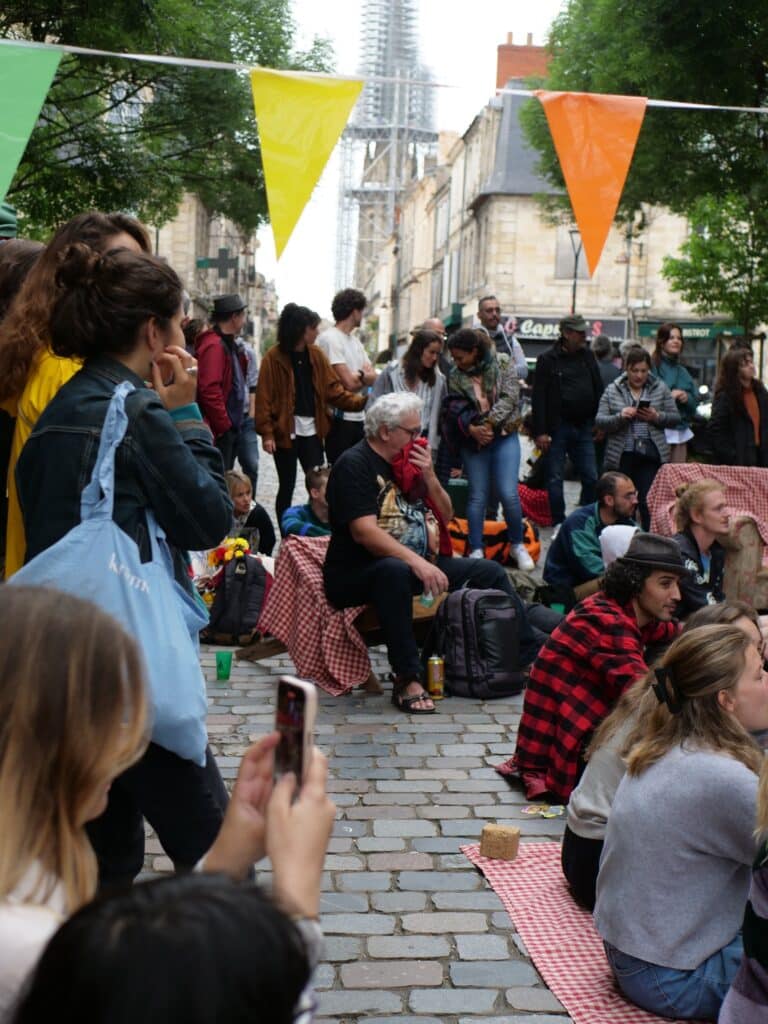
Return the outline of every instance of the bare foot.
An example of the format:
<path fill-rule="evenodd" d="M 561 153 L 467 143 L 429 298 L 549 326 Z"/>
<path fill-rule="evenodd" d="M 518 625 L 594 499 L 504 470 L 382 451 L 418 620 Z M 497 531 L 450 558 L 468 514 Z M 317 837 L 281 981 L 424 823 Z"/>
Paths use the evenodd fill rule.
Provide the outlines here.
<path fill-rule="evenodd" d="M 371 671 L 368 677 L 359 687 L 363 692 L 376 695 L 383 693 L 383 690 L 375 673 L 376 672 Z"/>

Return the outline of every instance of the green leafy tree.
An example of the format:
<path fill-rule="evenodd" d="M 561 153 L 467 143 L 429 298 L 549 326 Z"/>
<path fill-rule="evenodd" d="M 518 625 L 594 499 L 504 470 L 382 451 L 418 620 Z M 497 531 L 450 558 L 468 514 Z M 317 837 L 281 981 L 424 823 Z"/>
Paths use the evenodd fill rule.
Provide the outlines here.
<path fill-rule="evenodd" d="M 763 0 L 734 0 L 706 5 L 697 0 L 572 0 L 554 23 L 549 40 L 552 57 L 544 84 L 548 89 L 647 96 L 653 98 L 736 106 L 765 106 L 768 101 L 768 21 Z M 768 118 L 759 115 L 648 108 L 617 215 L 619 222 L 632 221 L 645 204 L 658 204 L 687 215 L 700 196 L 753 195 L 756 188 L 768 200 Z M 564 184 L 541 104 L 532 102 L 523 110 L 522 121 L 529 140 L 541 153 L 541 170 L 550 182 L 563 189 Z M 562 208 L 568 201 L 562 197 L 549 203 Z"/>
<path fill-rule="evenodd" d="M 724 197 L 703 196 L 693 206 L 690 213 L 693 228 L 678 257 L 665 257 L 662 272 L 675 290 L 701 314 L 725 313 L 743 327 L 747 335 L 758 323 L 768 321 L 768 255 L 764 247 L 768 229 L 768 211 L 750 198 L 731 194 Z"/>
<path fill-rule="evenodd" d="M 230 218 L 245 232 L 251 232 L 268 218 L 262 166 L 248 78 L 244 73 L 68 54 L 62 62 L 7 197 L 22 213 L 25 234 L 42 234 L 74 214 L 88 208 L 129 210 L 151 224 L 162 224 L 173 216 L 184 191 L 196 193 L 210 210 Z M 294 26 L 288 0 L 112 0 L 100 6 L 86 0 L 51 0 L 41 5 L 24 0 L 7 0 L 0 8 L 0 36 L 61 43 L 120 52 L 154 53 L 278 68 L 329 70 L 333 59 L 328 41 L 316 40 L 308 52 L 293 51 Z"/>

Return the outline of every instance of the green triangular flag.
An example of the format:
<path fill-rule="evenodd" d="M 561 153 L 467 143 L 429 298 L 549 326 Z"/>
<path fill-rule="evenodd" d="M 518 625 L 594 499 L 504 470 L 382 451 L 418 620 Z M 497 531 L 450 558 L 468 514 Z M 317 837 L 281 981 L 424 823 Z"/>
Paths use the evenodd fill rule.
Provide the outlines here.
<path fill-rule="evenodd" d="M 61 50 L 2 44 L 0 48 L 0 202 L 4 199 L 36 122 L 61 58 Z"/>

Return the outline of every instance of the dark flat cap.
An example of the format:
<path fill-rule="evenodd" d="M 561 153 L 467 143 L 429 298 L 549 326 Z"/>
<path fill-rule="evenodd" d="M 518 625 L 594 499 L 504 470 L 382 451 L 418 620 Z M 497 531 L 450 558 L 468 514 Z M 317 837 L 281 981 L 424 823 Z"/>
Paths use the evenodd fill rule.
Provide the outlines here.
<path fill-rule="evenodd" d="M 688 573 L 679 548 L 673 539 L 650 533 L 637 532 L 633 537 L 625 555 L 616 560 L 621 564 L 642 566 L 661 571 L 667 571 L 682 576 Z"/>
<path fill-rule="evenodd" d="M 586 332 L 588 328 L 587 323 L 583 317 L 579 315 L 571 315 L 561 319 L 559 326 L 561 333 L 567 329 L 573 330 L 579 332 Z"/>

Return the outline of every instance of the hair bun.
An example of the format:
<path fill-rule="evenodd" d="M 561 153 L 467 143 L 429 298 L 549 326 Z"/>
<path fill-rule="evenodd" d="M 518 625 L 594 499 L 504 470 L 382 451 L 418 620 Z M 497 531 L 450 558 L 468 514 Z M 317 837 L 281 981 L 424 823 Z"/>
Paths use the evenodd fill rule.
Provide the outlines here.
<path fill-rule="evenodd" d="M 55 280 L 59 287 L 70 289 L 78 287 L 87 287 L 94 284 L 101 268 L 103 257 L 87 244 L 80 242 L 69 246 L 62 252 Z"/>
<path fill-rule="evenodd" d="M 675 491 L 675 496 L 680 499 L 689 489 L 691 486 L 691 481 L 687 481 L 689 482 L 684 482 L 679 485 L 678 486 Z"/>

